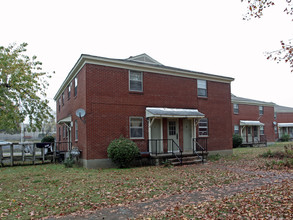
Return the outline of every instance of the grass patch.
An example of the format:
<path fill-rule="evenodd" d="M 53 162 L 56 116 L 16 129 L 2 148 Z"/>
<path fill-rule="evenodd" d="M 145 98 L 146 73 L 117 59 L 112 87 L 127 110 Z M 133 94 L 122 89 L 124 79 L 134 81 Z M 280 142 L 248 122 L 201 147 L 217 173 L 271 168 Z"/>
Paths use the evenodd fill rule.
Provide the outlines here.
<path fill-rule="evenodd" d="M 17 218 L 24 219 L 41 218 L 46 216 L 65 215 L 77 211 L 82 211 L 86 209 L 93 210 L 119 204 L 128 204 L 132 202 L 144 201 L 150 198 L 160 198 L 169 195 L 185 192 L 191 192 L 195 190 L 203 190 L 208 187 L 234 183 L 243 180 L 248 180 L 255 177 L 255 174 L 240 173 L 234 172 L 230 169 L 224 170 L 216 167 L 228 165 L 231 168 L 254 168 L 260 164 L 264 165 L 271 158 L 262 158 L 258 156 L 270 150 L 273 152 L 284 149 L 284 145 L 276 145 L 264 148 L 238 148 L 233 150 L 233 155 L 227 156 L 215 156 L 214 161 L 206 165 L 199 165 L 172 167 L 146 167 L 123 169 L 87 169 L 74 167 L 69 169 L 65 168 L 62 164 L 58 165 L 52 164 L 28 166 L 4 167 L 0 168 L 0 218 L 17 219 Z"/>

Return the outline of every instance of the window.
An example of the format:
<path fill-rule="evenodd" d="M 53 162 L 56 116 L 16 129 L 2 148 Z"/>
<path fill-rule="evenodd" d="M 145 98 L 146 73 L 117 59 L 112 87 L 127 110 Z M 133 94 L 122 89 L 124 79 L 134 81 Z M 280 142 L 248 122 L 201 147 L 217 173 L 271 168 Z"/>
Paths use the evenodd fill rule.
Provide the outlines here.
<path fill-rule="evenodd" d="M 58 109 L 60 113 L 61 104 L 61 101 L 59 97 L 58 104 Z"/>
<path fill-rule="evenodd" d="M 234 125 L 234 134 L 239 134 L 239 126 L 238 125 Z"/>
<path fill-rule="evenodd" d="M 77 94 L 78 78 L 76 77 L 75 76 L 74 85 L 75 83 L 74 88 L 74 96 L 78 95 Z"/>
<path fill-rule="evenodd" d="M 130 117 L 130 138 L 136 139 L 137 138 L 141 138 L 145 137 L 143 135 L 143 118 L 141 117 Z"/>
<path fill-rule="evenodd" d="M 77 142 L 78 138 L 78 123 L 76 119 L 75 121 L 75 139 Z"/>
<path fill-rule="evenodd" d="M 206 118 L 204 118 L 200 120 L 198 126 L 198 130 L 199 136 L 208 136 L 208 119 Z"/>
<path fill-rule="evenodd" d="M 207 85 L 206 80 L 197 80 L 197 86 L 198 96 L 201 97 L 207 97 Z"/>
<path fill-rule="evenodd" d="M 62 94 L 62 107 L 64 104 L 64 91 Z"/>
<path fill-rule="evenodd" d="M 235 114 L 239 114 L 239 105 L 237 104 L 233 104 L 234 115 Z"/>
<path fill-rule="evenodd" d="M 276 135 L 278 132 L 277 126 L 274 126 L 274 131 Z"/>
<path fill-rule="evenodd" d="M 169 121 L 169 135 L 176 135 L 176 121 Z"/>
<path fill-rule="evenodd" d="M 133 91 L 142 92 L 143 90 L 143 76 L 142 72 L 133 71 L 129 71 L 129 91 Z"/>
<path fill-rule="evenodd" d="M 260 126 L 260 135 L 264 135 L 264 126 Z"/>
<path fill-rule="evenodd" d="M 70 85 L 68 87 L 68 101 L 70 99 L 71 93 L 71 89 L 72 83 L 70 83 Z"/>
<path fill-rule="evenodd" d="M 251 134 L 251 127 L 247 127 L 247 132 L 250 136 Z"/>
<path fill-rule="evenodd" d="M 274 119 L 277 119 L 277 112 L 274 112 Z"/>
<path fill-rule="evenodd" d="M 59 141 L 61 141 L 61 127 L 59 125 L 59 129 L 57 130 L 59 130 L 58 135 L 59 133 Z"/>
<path fill-rule="evenodd" d="M 66 127 L 67 126 L 63 125 L 63 134 L 62 135 L 63 139 L 66 138 Z"/>
<path fill-rule="evenodd" d="M 263 106 L 259 106 L 259 115 L 263 115 L 264 113 L 264 107 Z"/>

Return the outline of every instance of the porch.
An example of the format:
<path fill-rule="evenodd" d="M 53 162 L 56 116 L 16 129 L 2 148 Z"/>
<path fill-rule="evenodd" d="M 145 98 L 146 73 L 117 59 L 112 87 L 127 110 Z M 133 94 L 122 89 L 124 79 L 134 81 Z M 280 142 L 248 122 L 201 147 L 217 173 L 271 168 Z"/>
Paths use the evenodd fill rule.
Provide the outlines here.
<path fill-rule="evenodd" d="M 146 117 L 148 121 L 148 136 L 149 138 L 147 144 L 151 158 L 155 159 L 157 164 L 164 160 L 168 160 L 175 164 L 176 163 L 183 164 L 183 162 L 189 163 L 198 161 L 199 159 L 202 163 L 205 159 L 207 154 L 207 138 L 197 138 L 197 125 L 199 124 L 200 120 L 204 118 L 204 114 L 195 109 L 162 108 L 152 107 L 146 107 Z"/>
<path fill-rule="evenodd" d="M 243 140 L 242 145 L 243 146 L 252 146 L 250 147 L 256 146 L 260 146 L 262 145 L 267 146 L 267 139 L 265 134 L 264 136 L 264 123 L 262 123 L 259 121 L 246 121 L 242 120 L 240 121 L 241 131 L 240 129 L 241 133 L 240 134 Z"/>

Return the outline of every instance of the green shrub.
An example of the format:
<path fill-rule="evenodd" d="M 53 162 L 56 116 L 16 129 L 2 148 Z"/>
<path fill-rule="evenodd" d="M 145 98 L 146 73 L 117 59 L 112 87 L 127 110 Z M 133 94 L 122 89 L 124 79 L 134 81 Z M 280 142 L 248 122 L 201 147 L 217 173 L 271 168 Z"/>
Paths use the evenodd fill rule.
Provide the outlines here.
<path fill-rule="evenodd" d="M 281 138 L 281 141 L 284 142 L 288 142 L 290 139 L 290 135 L 288 134 L 283 134 Z"/>
<path fill-rule="evenodd" d="M 235 148 L 239 147 L 242 143 L 243 140 L 241 136 L 237 134 L 233 134 L 233 148 Z"/>
<path fill-rule="evenodd" d="M 108 156 L 118 167 L 123 168 L 129 167 L 131 163 L 139 153 L 139 150 L 136 144 L 132 141 L 128 139 L 121 137 L 118 139 L 116 139 L 112 141 L 108 147 L 107 152 L 108 152 Z"/>
<path fill-rule="evenodd" d="M 221 159 L 221 155 L 217 153 L 217 154 L 210 155 L 208 156 L 208 160 L 213 161 L 217 161 Z"/>
<path fill-rule="evenodd" d="M 47 136 L 43 137 L 41 141 L 42 143 L 49 142 L 50 142 L 50 143 L 55 141 L 54 137 L 52 136 Z"/>
<path fill-rule="evenodd" d="M 64 162 L 64 164 L 65 168 L 72 168 L 74 164 L 74 160 L 71 155 L 70 157 L 69 155 L 69 158 L 68 156 Z"/>

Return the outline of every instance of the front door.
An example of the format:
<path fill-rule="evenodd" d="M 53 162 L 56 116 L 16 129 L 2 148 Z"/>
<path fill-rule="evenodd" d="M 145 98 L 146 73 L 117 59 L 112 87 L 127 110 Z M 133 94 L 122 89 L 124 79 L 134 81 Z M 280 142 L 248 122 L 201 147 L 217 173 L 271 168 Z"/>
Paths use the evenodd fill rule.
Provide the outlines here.
<path fill-rule="evenodd" d="M 191 152 L 192 150 L 192 120 L 184 119 L 183 120 L 183 146 L 184 152 Z"/>
<path fill-rule="evenodd" d="M 177 145 L 178 147 L 179 145 L 179 131 L 178 120 L 176 119 L 169 119 L 168 122 L 168 140 L 169 138 L 168 145 L 168 152 L 172 152 L 178 151 Z"/>
<path fill-rule="evenodd" d="M 153 119 L 154 121 L 152 122 L 151 129 L 151 143 L 150 141 L 151 147 L 151 153 L 155 153 L 154 154 L 158 153 L 162 153 L 163 151 L 163 146 L 161 134 L 161 119 Z"/>
<path fill-rule="evenodd" d="M 258 129 L 259 129 L 257 126 L 253 126 L 253 135 L 254 139 L 253 142 L 255 143 L 259 142 L 259 138 L 260 140 L 259 135 Z"/>

